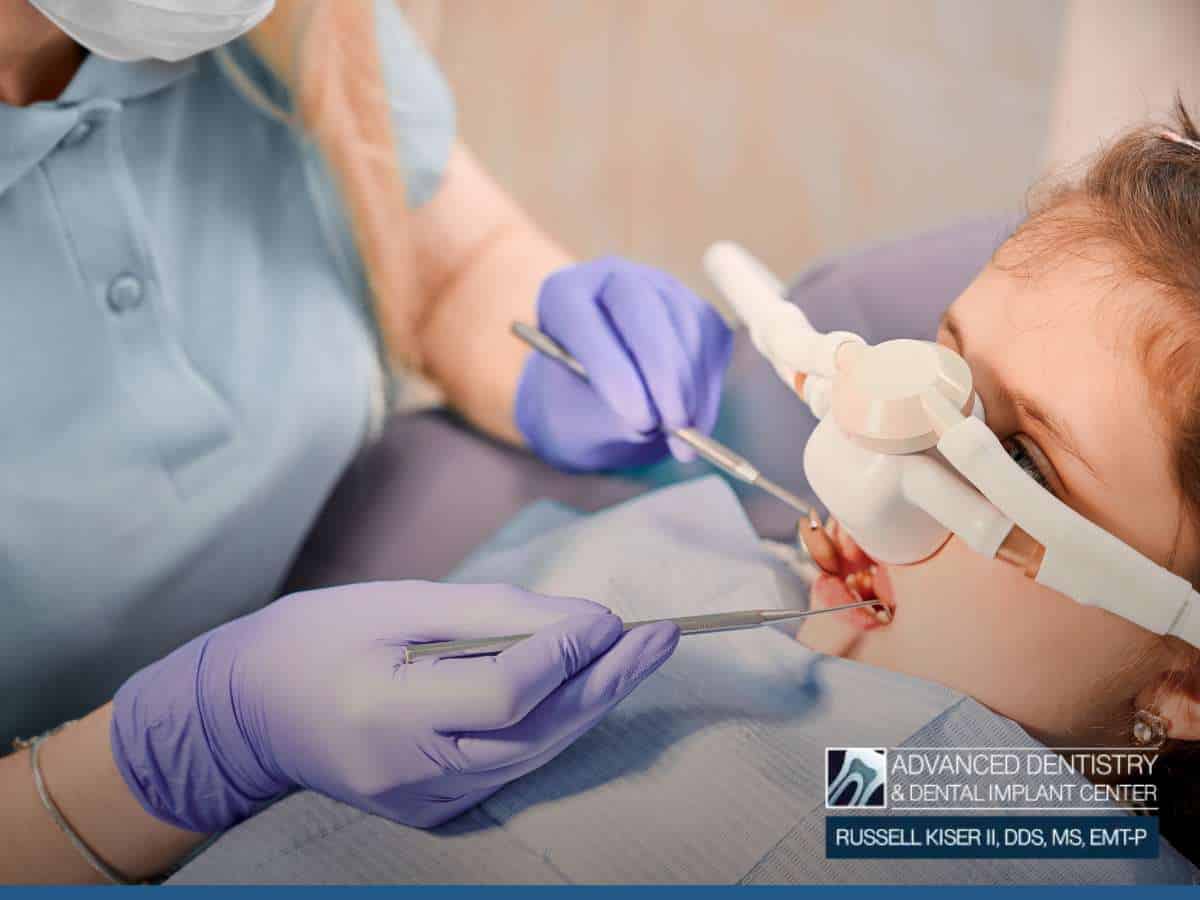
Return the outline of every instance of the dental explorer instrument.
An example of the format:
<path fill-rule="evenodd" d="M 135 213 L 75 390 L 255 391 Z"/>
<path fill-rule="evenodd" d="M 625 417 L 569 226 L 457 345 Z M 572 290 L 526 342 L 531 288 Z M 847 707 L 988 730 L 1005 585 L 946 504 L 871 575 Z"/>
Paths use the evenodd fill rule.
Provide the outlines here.
<path fill-rule="evenodd" d="M 639 626 L 665 621 L 675 622 L 682 635 L 705 634 L 750 629 L 820 614 L 876 605 L 877 601 L 861 601 L 826 608 L 802 610 L 786 609 L 761 609 L 637 621 L 624 623 L 622 631 L 627 632 Z M 521 634 L 490 638 L 418 644 L 404 648 L 404 663 L 410 664 L 423 659 L 437 659 L 489 655 L 496 655 L 533 635 Z"/>
<path fill-rule="evenodd" d="M 718 441 L 690 427 L 683 427 L 672 430 L 672 434 L 687 443 L 704 459 L 733 478 L 764 490 L 795 510 L 805 518 L 809 517 L 812 507 L 794 494 L 766 477 L 746 459 Z M 511 327 L 512 333 L 535 350 L 560 362 L 585 381 L 588 377 L 583 365 L 555 340 L 540 330 L 520 322 L 514 322 Z"/>

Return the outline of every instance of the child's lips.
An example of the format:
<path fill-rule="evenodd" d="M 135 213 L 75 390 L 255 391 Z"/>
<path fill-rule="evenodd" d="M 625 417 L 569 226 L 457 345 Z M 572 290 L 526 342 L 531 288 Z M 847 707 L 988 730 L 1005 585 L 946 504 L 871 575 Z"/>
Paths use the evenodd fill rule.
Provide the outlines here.
<path fill-rule="evenodd" d="M 824 573 L 814 584 L 812 591 L 813 602 L 826 607 L 830 607 L 863 600 L 878 600 L 877 606 L 871 608 L 862 607 L 839 614 L 862 629 L 877 628 L 891 623 L 895 614 L 894 592 L 885 566 L 878 563 L 862 550 L 848 533 L 832 518 L 827 528 L 816 529 L 809 523 L 805 542 Z"/>

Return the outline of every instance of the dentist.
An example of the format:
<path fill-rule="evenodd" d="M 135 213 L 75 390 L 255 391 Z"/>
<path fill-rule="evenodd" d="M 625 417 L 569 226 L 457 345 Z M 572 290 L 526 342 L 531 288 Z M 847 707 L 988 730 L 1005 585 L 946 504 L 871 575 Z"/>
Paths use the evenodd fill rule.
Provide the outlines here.
<path fill-rule="evenodd" d="M 559 754 L 671 654 L 678 636 L 669 624 L 632 630 L 588 600 L 538 596 L 512 587 L 405 582 L 352 585 L 272 599 L 327 494 L 391 405 L 419 379 L 433 383 L 470 424 L 564 468 L 589 471 L 690 454 L 665 435 L 680 425 L 712 430 L 731 335 L 705 304 L 664 273 L 615 258 L 575 265 L 490 180 L 455 137 L 447 87 L 389 0 L 0 0 L 0 525 L 0 738 L 16 747 L 0 764 L 0 881 L 137 881 L 161 875 L 211 833 L 230 827 L 293 789 L 308 788 L 406 824 L 434 826 Z M 498 657 L 399 665 L 405 644 L 524 631 L 536 636 Z M 515 319 L 537 322 L 587 366 L 589 384 L 530 354 L 507 333 Z"/>

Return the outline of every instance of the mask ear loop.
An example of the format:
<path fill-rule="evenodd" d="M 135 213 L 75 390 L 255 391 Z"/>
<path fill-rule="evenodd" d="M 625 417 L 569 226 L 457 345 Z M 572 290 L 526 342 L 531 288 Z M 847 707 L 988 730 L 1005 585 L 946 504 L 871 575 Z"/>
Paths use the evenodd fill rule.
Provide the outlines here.
<path fill-rule="evenodd" d="M 244 98 L 262 114 L 294 130 L 299 124 L 293 111 L 284 108 L 272 100 L 246 73 L 241 64 L 234 59 L 227 45 L 214 50 L 214 57 L 222 72 Z"/>

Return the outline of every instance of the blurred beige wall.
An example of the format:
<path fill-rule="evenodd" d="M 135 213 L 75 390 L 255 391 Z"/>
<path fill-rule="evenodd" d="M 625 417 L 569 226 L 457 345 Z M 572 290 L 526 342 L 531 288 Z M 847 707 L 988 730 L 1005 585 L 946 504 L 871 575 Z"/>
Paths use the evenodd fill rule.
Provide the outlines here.
<path fill-rule="evenodd" d="M 961 216 L 1018 209 L 1044 155 L 1062 15 L 1058 0 L 422 0 L 405 0 L 405 6 L 442 64 L 457 95 L 460 134 L 497 177 L 548 229 L 582 257 L 618 251 L 665 267 L 700 287 L 699 256 L 710 241 L 724 236 L 743 241 L 786 277 L 822 254 L 940 224 Z"/>
<path fill-rule="evenodd" d="M 1200 2 L 1192 0 L 1071 0 L 1066 13 L 1059 70 L 1047 149 L 1047 165 L 1057 167 L 1075 162 L 1130 126 L 1151 119 L 1165 121 L 1177 91 L 1188 104 L 1194 118 L 1198 116 L 1200 99 Z"/>

